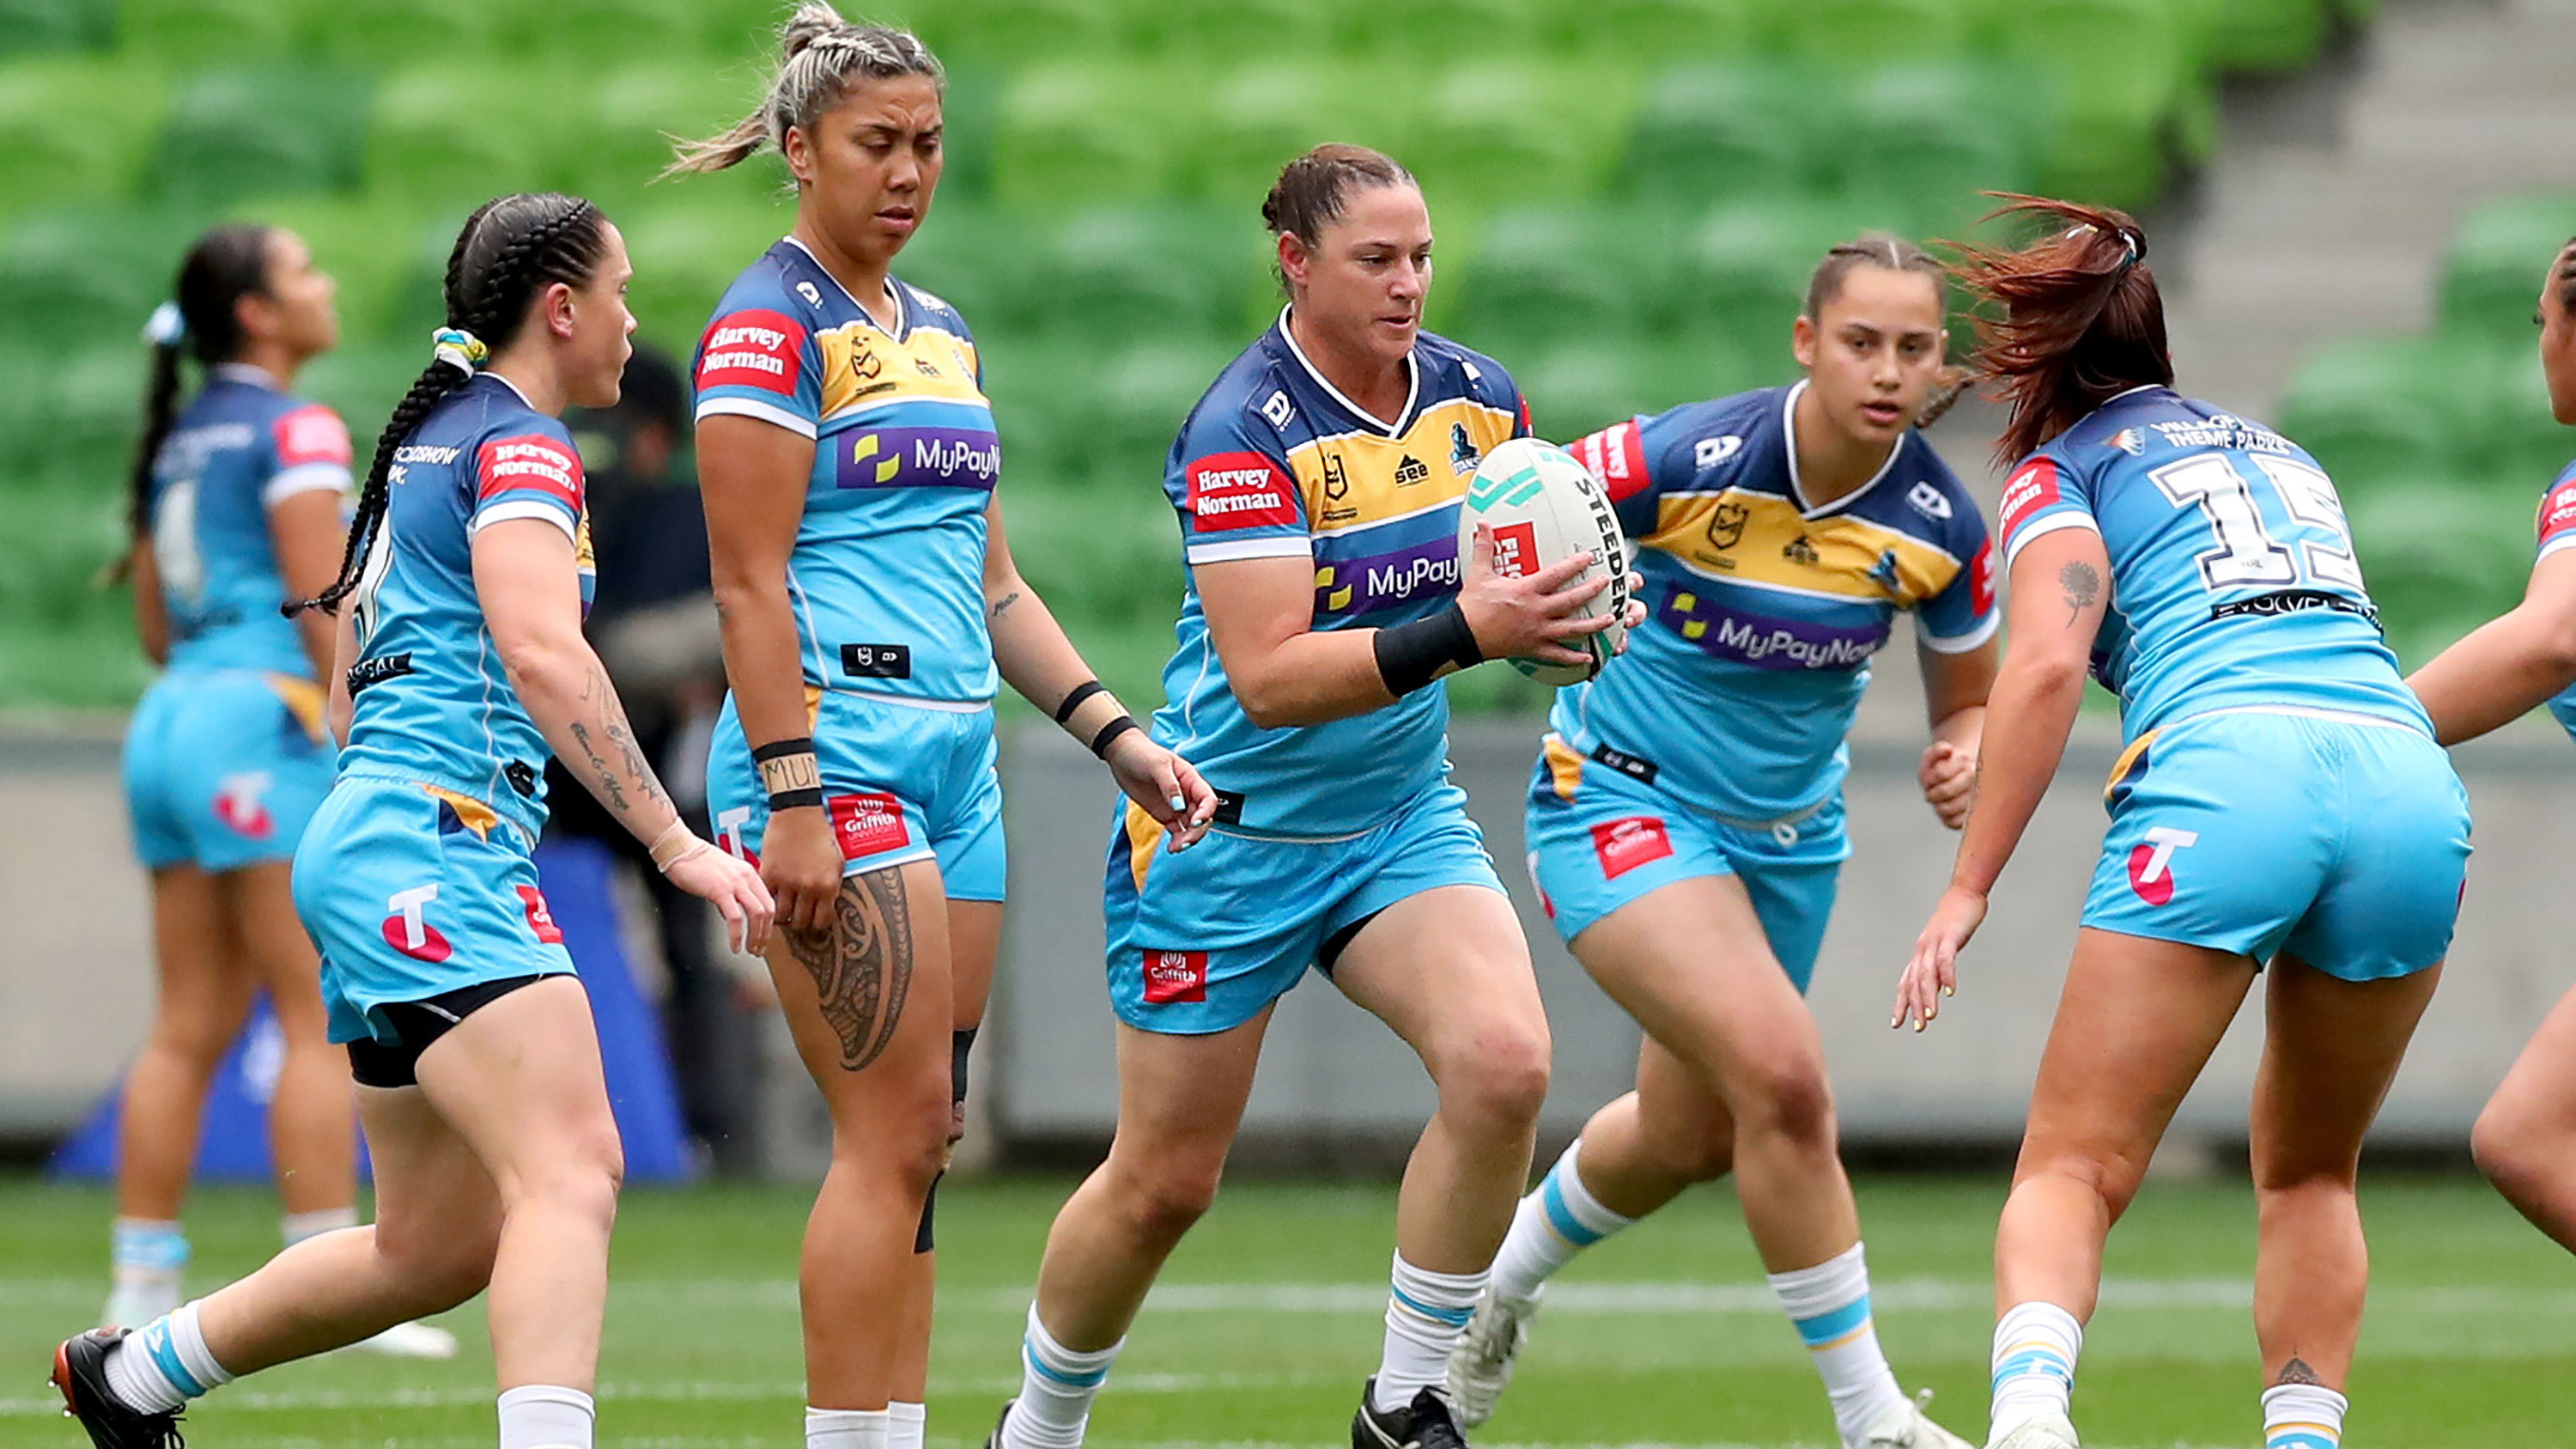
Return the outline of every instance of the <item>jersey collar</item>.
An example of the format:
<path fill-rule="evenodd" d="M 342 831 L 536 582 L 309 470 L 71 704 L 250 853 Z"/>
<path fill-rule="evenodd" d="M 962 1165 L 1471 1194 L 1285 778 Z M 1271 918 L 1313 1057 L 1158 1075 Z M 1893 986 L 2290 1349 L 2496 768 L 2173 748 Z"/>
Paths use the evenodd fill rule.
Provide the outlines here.
<path fill-rule="evenodd" d="M 517 385 L 504 375 L 492 371 L 484 370 L 476 373 L 477 378 L 487 378 L 508 390 L 531 412 L 538 412 L 533 403 Z"/>
<path fill-rule="evenodd" d="M 1791 499 L 1804 519 L 1813 520 L 1845 511 L 1867 496 L 1891 473 L 1904 449 L 1904 436 L 1900 437 L 1877 472 L 1859 488 L 1827 505 L 1812 508 L 1807 502 L 1799 472 L 1794 416 L 1796 402 L 1810 384 L 1803 378 L 1788 389 L 1782 405 L 1782 438 Z"/>
<path fill-rule="evenodd" d="M 890 274 L 887 279 L 887 291 L 897 310 L 897 329 L 890 331 L 876 321 L 875 317 L 829 270 L 802 240 L 791 234 L 782 239 L 805 255 L 830 286 L 847 300 L 860 321 L 899 345 L 908 337 L 912 323 L 911 310 L 905 289 Z"/>
<path fill-rule="evenodd" d="M 217 365 L 210 375 L 217 380 L 234 382 L 256 387 L 269 392 L 283 392 L 281 382 L 266 370 L 255 365 L 241 362 L 228 362 Z"/>
<path fill-rule="evenodd" d="M 1300 349 L 1289 327 L 1290 308 L 1283 306 L 1275 325 L 1286 349 L 1315 385 L 1354 420 L 1369 430 L 1390 438 L 1401 438 L 1413 423 L 1420 396 L 1420 368 L 1414 352 L 1408 351 L 1405 360 L 1408 379 L 1408 392 L 1405 404 L 1395 424 L 1386 423 L 1342 394 L 1311 362 Z"/>

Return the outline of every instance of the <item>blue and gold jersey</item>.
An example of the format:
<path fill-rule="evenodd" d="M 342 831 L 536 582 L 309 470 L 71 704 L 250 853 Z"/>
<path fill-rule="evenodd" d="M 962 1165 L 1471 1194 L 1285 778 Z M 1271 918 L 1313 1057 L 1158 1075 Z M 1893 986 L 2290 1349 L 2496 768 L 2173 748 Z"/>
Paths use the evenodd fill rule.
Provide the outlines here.
<path fill-rule="evenodd" d="M 206 386 L 178 416 L 154 459 L 147 517 L 153 557 L 170 629 L 170 670 L 252 668 L 309 679 L 313 670 L 296 626 L 280 613 L 287 592 L 275 554 L 268 512 L 287 497 L 309 491 L 347 492 L 352 448 L 346 428 L 332 409 L 283 394 L 265 371 L 241 363 L 216 367 Z"/>
<path fill-rule="evenodd" d="M 352 597 L 359 657 L 348 673 L 355 711 L 340 771 L 429 785 L 463 827 L 487 834 L 498 817 L 514 823 L 532 844 L 543 824 L 543 766 L 551 749 L 515 694 L 486 624 L 473 577 L 472 538 L 484 528 L 510 520 L 535 519 L 561 528 L 573 542 L 585 614 L 594 590 L 582 464 L 562 422 L 535 411 L 509 381 L 487 371 L 441 401 L 396 451 L 388 476 L 387 509 Z"/>
<path fill-rule="evenodd" d="M 1916 613 L 1918 639 L 1932 651 L 1961 652 L 1981 646 L 1997 629 L 1990 538 L 1975 503 L 1919 434 L 1908 429 L 1872 480 L 1838 501 L 1810 507 L 1800 487 L 1791 421 L 1804 382 L 1680 407 L 1581 439 L 1570 450 L 1605 483 L 1636 550 L 1648 619 L 1597 681 L 1559 691 L 1547 759 L 1562 791 L 1590 759 L 1644 778 L 1703 811 L 1744 821 L 1776 821 L 1831 799 L 1847 769 L 1843 742 L 1869 676 L 1868 661 L 1887 641 L 1898 612 Z"/>
<path fill-rule="evenodd" d="M 893 333 L 882 327 L 791 237 L 777 243 L 731 285 L 703 338 L 694 363 L 697 419 L 732 414 L 759 419 L 817 441 L 804 511 L 788 571 L 807 685 L 937 702 L 989 702 L 997 687 L 982 591 L 989 503 L 1000 473 L 1000 447 L 973 338 L 954 308 L 896 279 L 888 284 L 901 316 Z"/>
<path fill-rule="evenodd" d="M 1309 364 L 1288 334 L 1286 312 L 1220 376 L 1185 420 L 1164 479 L 1192 566 L 1274 556 L 1310 560 L 1314 571 L 1313 630 L 1387 627 L 1426 617 L 1455 598 L 1461 575 L 1456 543 L 1459 504 L 1485 451 L 1528 430 L 1525 406 L 1507 373 L 1495 362 L 1436 335 L 1421 333 L 1410 356 L 1411 392 L 1399 420 L 1390 426 L 1347 400 Z M 1154 738 L 1188 757 L 1227 798 L 1226 825 L 1293 837 L 1358 833 L 1395 814 L 1446 773 L 1446 689 L 1437 683 L 1373 712 L 1313 726 L 1263 730 L 1245 717 L 1216 654 L 1193 577 L 1177 628 L 1179 647 L 1163 675 L 1167 705 L 1154 716 Z"/>
<path fill-rule="evenodd" d="M 2534 564 L 2576 545 L 2576 462 L 2563 468 L 2544 495 L 2535 517 L 2536 550 Z M 2547 702 L 2548 711 L 2571 736 L 2576 738 L 2576 685 Z"/>
<path fill-rule="evenodd" d="M 2094 676 L 2120 696 L 2125 733 L 2133 740 L 2165 722 L 2220 710 L 2306 710 L 2367 716 L 2430 731 L 2429 722 L 2383 640 L 2335 487 L 2310 456 L 2276 431 L 2151 385 L 2115 397 L 2026 459 L 2007 480 L 1999 512 L 2007 565 L 2030 540 L 2063 527 L 2100 534 L 2111 565 L 2111 602 L 2093 646 Z"/>

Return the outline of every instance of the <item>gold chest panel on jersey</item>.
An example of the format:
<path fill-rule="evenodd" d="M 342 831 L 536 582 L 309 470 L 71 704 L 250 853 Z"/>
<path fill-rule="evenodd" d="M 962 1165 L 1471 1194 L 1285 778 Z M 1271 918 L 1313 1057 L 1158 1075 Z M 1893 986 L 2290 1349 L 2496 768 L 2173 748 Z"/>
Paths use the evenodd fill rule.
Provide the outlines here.
<path fill-rule="evenodd" d="M 1662 551 L 1697 573 L 1751 584 L 1867 600 L 1889 600 L 1907 609 L 1949 587 L 1963 564 L 1911 534 L 1845 513 L 1806 519 L 1790 500 L 1778 495 L 1731 488 L 1715 493 L 1662 498 L 1654 531 L 1639 540 L 1640 546 Z"/>
<path fill-rule="evenodd" d="M 977 386 L 975 352 L 971 342 L 933 324 L 918 324 L 899 341 L 868 322 L 854 321 L 816 332 L 815 339 L 822 360 L 821 411 L 825 423 L 889 403 L 912 400 L 932 400 L 986 405 L 986 399 Z"/>
<path fill-rule="evenodd" d="M 1319 536 L 1360 529 L 1461 500 L 1483 454 L 1512 435 L 1515 420 L 1510 413 L 1461 397 L 1425 408 L 1398 438 L 1354 432 L 1308 442 L 1289 450 L 1288 461 L 1303 498 L 1311 532 Z"/>

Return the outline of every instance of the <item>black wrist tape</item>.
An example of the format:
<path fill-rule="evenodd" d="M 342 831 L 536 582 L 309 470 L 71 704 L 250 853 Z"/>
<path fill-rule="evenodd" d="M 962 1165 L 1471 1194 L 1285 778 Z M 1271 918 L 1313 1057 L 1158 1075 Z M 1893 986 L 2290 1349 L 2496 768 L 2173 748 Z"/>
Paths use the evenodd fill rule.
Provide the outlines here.
<path fill-rule="evenodd" d="M 773 759 L 801 753 L 815 753 L 815 744 L 811 737 L 798 737 L 781 740 L 754 748 L 751 755 L 756 764 Z"/>
<path fill-rule="evenodd" d="M 1374 656 L 1381 678 L 1390 693 L 1400 698 L 1431 683 L 1443 665 L 1453 664 L 1462 669 L 1483 662 L 1483 656 L 1461 606 L 1454 601 L 1435 615 L 1410 623 L 1377 630 L 1373 637 Z"/>
<path fill-rule="evenodd" d="M 1091 740 L 1089 748 L 1094 755 L 1105 760 L 1106 751 L 1110 744 L 1123 734 L 1141 728 L 1130 715 L 1123 714 L 1103 727 Z"/>
<path fill-rule="evenodd" d="M 1066 695 L 1054 713 L 1054 721 L 1061 726 L 1066 724 L 1080 705 L 1093 696 L 1105 692 L 1105 688 L 1096 678 L 1077 686 Z"/>
<path fill-rule="evenodd" d="M 787 809 L 808 807 L 819 808 L 825 804 L 824 793 L 818 786 L 774 792 L 767 796 L 768 808 L 774 812 Z"/>

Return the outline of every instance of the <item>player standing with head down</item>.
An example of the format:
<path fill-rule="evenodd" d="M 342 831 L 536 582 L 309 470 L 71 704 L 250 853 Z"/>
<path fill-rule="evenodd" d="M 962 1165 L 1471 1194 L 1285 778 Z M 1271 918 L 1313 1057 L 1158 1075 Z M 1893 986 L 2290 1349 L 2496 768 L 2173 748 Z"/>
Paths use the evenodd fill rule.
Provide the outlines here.
<path fill-rule="evenodd" d="M 2006 1449 L 2062 1449 L 2077 1442 L 2068 1407 L 2083 1329 L 2096 1304 L 2103 1246 L 2182 1099 L 2260 975 L 2267 975 L 2266 1040 L 2252 1101 L 2251 1157 L 2259 1214 L 2254 1319 L 2267 1388 L 2261 1405 L 2271 1449 L 2334 1449 L 2368 1274 L 2354 1185 L 2360 1146 L 2441 972 L 2470 852 L 2467 798 L 2379 633 L 2332 482 L 2280 434 L 2174 392 L 2160 297 L 2138 226 L 2122 213 L 2012 196 L 2002 214 L 2045 218 L 2058 228 L 2020 251 L 1966 248 L 1960 275 L 2001 317 L 1980 325 L 1979 367 L 2001 381 L 2012 412 L 1999 451 L 2017 459 L 1999 509 L 2011 595 L 2007 652 L 1992 694 L 1977 797 L 1951 879 L 1900 980 L 1896 1020 L 1928 1024 L 2058 763 L 2090 669 L 2119 695 L 2127 744 L 2105 790 L 2110 822 L 2039 1074 L 2014 1184 L 1998 1230 L 1991 1442 Z"/>
<path fill-rule="evenodd" d="M 1104 759 L 1120 786 L 1182 845 L 1202 831 L 1215 804 L 1189 764 L 1150 740 L 1100 684 L 1011 560 L 996 494 L 1002 455 L 973 337 L 955 310 L 888 270 L 929 213 L 943 164 L 942 67 L 916 37 L 806 3 L 782 29 L 782 58 L 763 103 L 727 134 L 684 149 L 673 170 L 720 170 L 773 146 L 798 189 L 795 229 L 736 280 L 721 302 L 695 359 L 698 456 L 731 689 L 711 747 L 709 809 L 725 844 L 756 862 L 778 896 L 781 941 L 769 960 L 797 1045 L 831 1112 L 834 1152 L 809 1225 L 800 1272 L 809 1399 L 805 1435 L 813 1449 L 916 1449 L 921 1442 L 932 1301 L 932 1192 L 961 1122 L 967 1051 L 985 1004 L 999 947 L 1006 871 L 992 699 L 1004 679 Z"/>
<path fill-rule="evenodd" d="M 1609 583 L 1569 584 L 1591 559 L 1581 553 L 1518 580 L 1495 576 L 1490 532 L 1457 557 L 1458 506 L 1485 451 L 1528 430 L 1522 398 L 1501 366 L 1419 328 L 1434 241 L 1423 197 L 1408 172 L 1374 150 L 1333 144 L 1289 163 L 1263 206 L 1290 301 L 1277 322 L 1219 377 L 1183 425 L 1164 480 L 1183 532 L 1191 581 L 1153 733 L 1203 766 L 1222 801 L 1214 834 L 1187 856 L 1162 853 L 1165 825 L 1129 806 L 1110 840 L 1106 903 L 1110 997 L 1119 1018 L 1120 1113 L 1110 1154 L 1056 1217 L 1025 1333 L 1023 1386 L 994 1431 L 999 1449 L 1070 1449 L 1082 1441 L 1090 1407 L 1162 1262 L 1211 1201 L 1249 1093 L 1274 1002 L 1314 967 L 1418 1051 L 1439 1089 L 1439 1107 L 1409 1163 L 1400 1197 L 1383 1360 L 1352 1422 L 1357 1449 L 1460 1444 L 1442 1369 L 1483 1285 L 1524 1179 L 1548 1071 L 1548 1034 L 1524 940 L 1447 765 L 1444 674 L 1494 656 L 1583 662 L 1563 643 L 1611 624 L 1566 617 Z"/>
<path fill-rule="evenodd" d="M 550 745 L 678 884 L 715 902 L 741 944 L 760 945 L 770 901 L 753 870 L 690 834 L 634 745 L 622 708 L 580 630 L 590 584 L 580 462 L 558 416 L 567 405 L 613 405 L 631 331 L 623 239 L 587 201 L 524 193 L 491 201 L 468 221 L 449 259 L 435 358 L 393 412 L 365 481 L 338 579 L 307 603 L 340 615 L 332 719 L 345 730 L 338 777 L 298 848 L 295 904 L 321 951 L 332 1038 L 346 1043 L 376 1173 L 378 1222 L 306 1238 L 247 1278 L 133 1331 L 96 1329 L 57 1350 L 54 1380 L 98 1449 L 176 1449 L 179 1408 L 233 1378 L 356 1342 L 393 1324 L 452 1307 L 487 1287 L 503 1449 L 586 1449 L 621 1155 L 586 999 L 539 890 L 531 853 L 544 819 L 541 762 Z"/>
<path fill-rule="evenodd" d="M 354 1129 L 345 1063 L 329 1041 L 314 949 L 294 914 L 288 867 L 305 826 L 331 785 L 322 685 L 334 645 L 327 618 L 289 624 L 278 607 L 327 586 L 340 559 L 351 444 L 332 410 L 289 395 L 296 373 L 338 339 L 333 283 L 298 236 L 282 228 L 230 223 L 204 233 L 183 260 L 174 295 L 152 317 L 153 372 L 132 474 L 130 561 L 139 634 L 163 674 L 141 700 L 127 737 L 124 774 L 138 851 L 151 873 L 158 991 L 152 1031 L 125 1084 L 120 1127 L 113 1291 L 102 1322 L 139 1325 L 179 1307 L 188 1243 L 178 1218 L 196 1152 L 206 1090 L 261 990 L 269 995 L 284 1047 L 268 1116 L 286 1243 L 355 1223 Z M 454 1337 L 430 1325 L 402 1324 L 366 1342 L 375 1352 L 449 1357 Z M 179 408 L 182 354 L 205 370 L 203 387 Z"/>
<path fill-rule="evenodd" d="M 1927 800 L 1953 829 L 1966 816 L 1998 625 L 1988 533 L 1973 500 L 1912 426 L 1942 377 L 1945 341 L 1941 267 L 1913 244 L 1877 233 L 1833 248 L 1815 270 L 1791 342 L 1808 380 L 1641 417 L 1579 441 L 1572 450 L 1607 486 L 1648 581 L 1647 623 L 1615 669 L 1558 694 L 1527 808 L 1531 866 L 1557 928 L 1593 977 L 1646 1028 L 1635 1090 L 1600 1110 L 1519 1210 L 1448 1379 L 1469 1424 L 1483 1423 L 1506 1385 L 1545 1281 L 1579 1252 L 1732 1167 L 1771 1285 L 1823 1374 L 1842 1442 L 1852 1449 L 1961 1446 L 1902 1393 L 1876 1342 L 1856 1210 L 1840 1161 L 1821 1039 L 1803 1001 L 1849 849 L 1842 822 L 1843 740 L 1897 612 L 1913 610 L 1933 737 L 1920 769 Z"/>
<path fill-rule="evenodd" d="M 2561 471 L 2544 496 L 2536 521 L 2538 553 L 2522 604 L 2448 648 L 2409 679 L 2431 719 L 2437 739 L 2446 746 L 2484 735 L 2549 700 L 2560 721 L 2576 733 L 2576 717 L 2561 694 L 2576 680 L 2576 463 Z M 2472 1137 L 2477 1162 L 2493 1183 L 2526 1217 L 2564 1247 L 2576 1252 L 2576 993 L 2570 993 L 2549 1013 L 2481 1115 Z M 2552 258 L 2539 298 L 2540 358 L 2556 420 L 2576 425 L 2576 240 Z"/>

